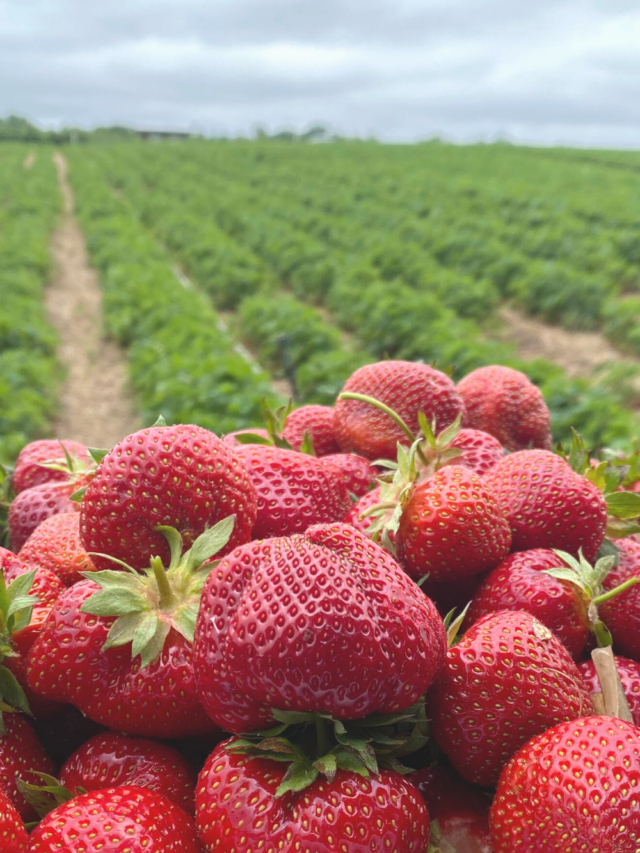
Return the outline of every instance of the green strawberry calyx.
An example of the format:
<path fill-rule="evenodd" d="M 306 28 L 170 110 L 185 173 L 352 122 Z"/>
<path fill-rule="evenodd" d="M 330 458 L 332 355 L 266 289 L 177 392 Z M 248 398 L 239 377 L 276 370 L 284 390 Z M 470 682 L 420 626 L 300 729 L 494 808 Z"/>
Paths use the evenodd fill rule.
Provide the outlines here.
<path fill-rule="evenodd" d="M 116 617 L 109 631 L 102 650 L 130 644 L 132 661 L 139 656 L 141 668 L 147 667 L 160 657 L 170 631 L 174 629 L 189 642 L 193 642 L 196 621 L 204 582 L 216 564 L 211 558 L 227 545 L 235 523 L 235 515 L 231 515 L 200 535 L 189 550 L 183 553 L 182 537 L 175 528 L 164 526 L 155 527 L 167 538 L 172 556 L 167 570 L 159 557 L 151 557 L 149 568 L 140 573 L 118 560 L 102 554 L 125 569 L 85 573 L 85 577 L 102 587 L 81 605 L 81 612 L 103 617 Z"/>
<path fill-rule="evenodd" d="M 423 747 L 430 737 L 423 698 L 414 705 L 402 711 L 390 714 L 372 714 L 360 720 L 342 721 L 322 712 L 295 712 L 272 709 L 273 716 L 280 723 L 271 729 L 234 738 L 224 747 L 229 751 L 284 762 L 289 765 L 275 796 L 280 797 L 290 791 L 302 791 L 322 775 L 331 783 L 340 769 L 366 777 L 379 774 L 379 768 L 389 768 L 405 774 L 411 770 L 400 763 L 399 758 Z"/>
<path fill-rule="evenodd" d="M 287 405 L 272 409 L 264 397 L 261 408 L 262 414 L 268 436 L 268 439 L 257 433 L 247 432 L 234 435 L 235 440 L 241 444 L 257 444 L 265 446 L 272 446 L 288 450 L 294 450 L 290 443 L 282 436 L 287 418 L 293 410 L 293 402 L 291 398 Z M 299 451 L 308 455 L 317 456 L 311 436 L 305 429 L 303 440 Z"/>
<path fill-rule="evenodd" d="M 5 733 L 2 717 L 3 713 L 13 713 L 18 712 L 31 713 L 26 695 L 12 672 L 1 663 L 6 658 L 15 657 L 16 653 L 12 639 L 13 635 L 29 625 L 34 607 L 40 602 L 37 597 L 29 594 L 37 571 L 35 570 L 19 575 L 7 587 L 4 575 L 4 570 L 0 570 L 0 735 Z"/>
<path fill-rule="evenodd" d="M 16 775 L 16 787 L 25 800 L 30 804 L 41 819 L 59 806 L 82 794 L 88 793 L 84 788 L 79 787 L 73 792 L 63 786 L 58 779 L 45 773 L 37 771 L 31 771 L 42 779 L 43 784 L 37 785 L 25 781 Z"/>
<path fill-rule="evenodd" d="M 598 606 L 626 591 L 633 586 L 640 582 L 640 577 L 632 577 L 613 589 L 605 592 L 603 588 L 604 581 L 616 563 L 616 555 L 609 555 L 601 557 L 593 565 L 586 560 L 580 549 L 578 559 L 566 552 L 554 549 L 554 553 L 564 562 L 566 566 L 544 570 L 543 573 L 562 581 L 568 582 L 579 589 L 586 603 L 590 628 L 595 635 L 599 646 L 603 648 L 612 645 L 611 635 L 599 616 Z"/>

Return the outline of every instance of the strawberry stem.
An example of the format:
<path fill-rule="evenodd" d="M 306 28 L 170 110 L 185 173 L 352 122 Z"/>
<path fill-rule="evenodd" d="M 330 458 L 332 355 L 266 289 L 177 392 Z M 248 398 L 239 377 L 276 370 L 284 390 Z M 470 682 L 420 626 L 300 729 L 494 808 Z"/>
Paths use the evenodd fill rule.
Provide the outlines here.
<path fill-rule="evenodd" d="M 152 557 L 150 562 L 158 588 L 160 597 L 159 602 L 160 608 L 164 611 L 169 610 L 176 602 L 175 596 L 168 581 L 164 567 L 159 557 Z"/>
<path fill-rule="evenodd" d="M 613 589 L 593 599 L 591 603 L 597 606 L 615 597 L 640 582 L 640 577 L 632 577 Z"/>
<path fill-rule="evenodd" d="M 370 404 L 389 416 L 405 434 L 411 445 L 414 441 L 414 436 L 411 430 L 399 414 L 385 404 L 369 396 L 353 392 L 342 392 L 339 396 L 340 399 L 349 400 L 354 400 Z"/>

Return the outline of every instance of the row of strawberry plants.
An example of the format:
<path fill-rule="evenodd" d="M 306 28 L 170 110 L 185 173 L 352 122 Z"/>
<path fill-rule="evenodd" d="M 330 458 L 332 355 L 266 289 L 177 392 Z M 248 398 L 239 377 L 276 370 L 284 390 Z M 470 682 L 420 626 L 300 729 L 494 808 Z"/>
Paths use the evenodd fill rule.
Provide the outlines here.
<path fill-rule="evenodd" d="M 31 168 L 23 168 L 23 161 L 29 150 L 23 146 L 5 145 L 0 148 L 0 291 L 2 295 L 2 308 L 0 312 L 0 463 L 10 463 L 24 444 L 48 431 L 55 413 L 60 382 L 59 365 L 56 358 L 57 336 L 47 321 L 43 293 L 51 266 L 49 241 L 60 205 L 60 200 L 55 171 L 48 151 L 41 151 Z"/>
<path fill-rule="evenodd" d="M 206 298 L 194 290 L 181 286 L 165 252 L 136 218 L 125 201 L 115 196 L 97 165 L 79 151 L 70 153 L 70 176 L 76 198 L 78 214 L 86 234 L 91 260 L 101 273 L 106 331 L 127 350 L 130 375 L 145 421 L 152 423 L 160 412 L 168 422 L 195 423 L 219 433 L 254 424 L 259 417 L 263 398 L 274 401 L 267 373 L 260 372 L 234 349 L 234 341 L 220 326 L 217 315 Z"/>
<path fill-rule="evenodd" d="M 218 225 L 225 227 L 240 241 L 247 241 L 249 249 L 263 258 L 277 275 L 293 280 L 296 274 L 314 269 L 313 264 L 333 265 L 338 272 L 323 294 L 313 291 L 312 298 L 328 305 L 338 323 L 356 336 L 365 350 L 375 357 L 420 358 L 445 366 L 453 365 L 455 375 L 461 375 L 477 366 L 498 361 L 524 369 L 542 388 L 552 406 L 555 436 L 565 436 L 570 426 L 575 425 L 595 444 L 621 444 L 638 431 L 636 418 L 622 406 L 618 395 L 584 380 L 567 378 L 557 366 L 541 361 L 523 364 L 510 348 L 487 341 L 482 329 L 471 320 L 462 318 L 445 306 L 437 296 L 395 281 L 382 280 L 367 262 L 344 253 L 331 253 L 326 246 L 312 240 L 292 224 L 266 215 L 259 197 L 253 197 L 250 205 L 241 187 L 234 195 L 232 184 L 225 193 L 220 190 L 226 179 L 214 174 L 194 172 L 190 163 L 192 179 L 188 181 L 188 172 L 177 161 L 172 169 L 160 168 L 151 161 L 145 165 L 139 158 L 140 150 L 133 147 L 127 151 L 115 150 L 105 155 L 105 168 L 127 185 L 127 190 L 152 221 L 159 221 L 164 204 L 157 201 L 163 193 L 172 199 L 173 214 L 183 209 L 196 219 L 215 216 Z M 286 305 L 279 311 L 270 295 L 254 297 L 253 312 L 257 315 L 262 311 L 277 324 L 278 314 L 286 315 Z M 175 156 L 164 151 L 163 158 Z M 324 358 L 320 349 L 319 362 Z"/>

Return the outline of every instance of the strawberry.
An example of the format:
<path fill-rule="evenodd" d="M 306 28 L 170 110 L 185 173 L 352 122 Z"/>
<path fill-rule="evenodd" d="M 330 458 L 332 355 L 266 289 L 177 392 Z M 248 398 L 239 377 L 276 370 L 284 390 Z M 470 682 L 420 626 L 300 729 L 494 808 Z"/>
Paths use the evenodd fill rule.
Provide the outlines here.
<path fill-rule="evenodd" d="M 0 848 L 3 853 L 28 853 L 29 845 L 29 839 L 23 822 L 9 798 L 0 789 Z"/>
<path fill-rule="evenodd" d="M 95 572 L 90 580 L 81 581 L 65 591 L 55 604 L 43 629 L 29 653 L 27 676 L 33 690 L 50 699 L 71 703 L 96 722 L 127 733 L 151 737 L 172 738 L 212 731 L 213 725 L 198 701 L 192 665 L 193 631 L 203 583 L 213 564 L 202 565 L 225 546 L 232 534 L 232 517 L 219 523 L 198 538 L 191 549 L 182 555 L 182 540 L 173 528 L 163 530 L 171 546 L 171 563 L 166 571 L 158 557 L 151 558 L 151 568 L 140 575 L 133 570 Z"/>
<path fill-rule="evenodd" d="M 489 826 L 489 808 L 492 800 L 482 791 L 470 785 L 450 769 L 440 766 L 435 766 L 412 773 L 407 778 L 418 790 L 425 800 L 430 818 L 431 844 L 438 850 L 459 853 L 494 853 Z"/>
<path fill-rule="evenodd" d="M 615 662 L 621 681 L 624 693 L 627 699 L 635 724 L 640 725 L 640 663 L 620 656 L 615 656 Z M 578 664 L 578 668 L 591 693 L 600 692 L 601 688 L 593 660 L 587 660 Z"/>
<path fill-rule="evenodd" d="M 201 701 L 214 721 L 229 731 L 244 732 L 265 728 L 274 720 L 272 710 L 327 712 L 340 719 L 356 719 L 374 712 L 390 713 L 409 707 L 421 696 L 440 667 L 445 650 L 444 626 L 431 601 L 411 582 L 391 556 L 348 524 L 314 525 L 303 534 L 257 542 L 243 546 L 224 558 L 210 575 L 204 587 L 194 641 L 194 663 Z"/>
<path fill-rule="evenodd" d="M 312 456 L 294 451 L 272 446 L 246 445 L 235 449 L 235 454 L 244 464 L 255 487 L 258 497 L 257 517 L 253 531 L 253 539 L 288 535 L 301 532 L 313 524 L 341 521 L 352 506 L 343 477 L 337 469 Z"/>
<path fill-rule="evenodd" d="M 447 447 L 452 448 L 458 448 L 461 452 L 460 456 L 445 463 L 447 465 L 462 465 L 482 476 L 505 456 L 505 450 L 497 439 L 488 433 L 475 429 L 461 429 Z"/>
<path fill-rule="evenodd" d="M 552 631 L 576 660 L 580 657 L 588 641 L 590 632 L 586 598 L 577 586 L 546 574 L 546 570 L 566 567 L 564 561 L 554 551 L 543 549 L 534 549 L 510 555 L 488 574 L 474 597 L 466 619 L 466 624 L 470 626 L 486 615 L 503 610 L 517 610 L 529 612 Z"/>
<path fill-rule="evenodd" d="M 613 638 L 615 651 L 640 662 L 640 585 L 631 588 L 611 600 L 600 605 L 600 614 L 610 631 Z M 610 591 L 631 578 L 640 577 L 640 543 L 631 539 L 624 539 L 617 542 L 619 553 L 619 565 L 611 570 L 603 584 L 605 591 Z"/>
<path fill-rule="evenodd" d="M 443 582 L 458 580 L 483 572 L 496 565 L 509 553 L 511 542 L 510 529 L 504 514 L 491 493 L 479 476 L 463 466 L 446 466 L 430 477 L 414 486 L 402 508 L 396 538 L 399 560 L 414 579 L 428 576 L 430 581 Z"/>
<path fill-rule="evenodd" d="M 69 480 L 69 461 L 75 471 L 83 470 L 91 465 L 92 461 L 87 447 L 79 442 L 68 440 L 45 439 L 32 442 L 24 447 L 20 452 L 17 458 L 12 479 L 14 491 L 18 494 L 26 489 L 43 484 Z"/>
<path fill-rule="evenodd" d="M 333 432 L 333 423 L 334 411 L 333 407 L 318 405 L 308 405 L 292 411 L 287 416 L 281 436 L 289 443 L 294 450 L 300 451 L 306 432 L 311 439 L 316 456 L 321 457 L 339 453 L 340 449 Z"/>
<path fill-rule="evenodd" d="M 495 784 L 504 765 L 527 740 L 557 723 L 593 712 L 591 697 L 569 653 L 549 629 L 529 613 L 501 611 L 482 618 L 465 633 L 458 644 L 449 649 L 444 665 L 430 691 L 428 709 L 433 720 L 432 731 L 441 749 L 447 754 L 456 770 L 468 781 L 483 785 Z"/>
<path fill-rule="evenodd" d="M 76 793 L 80 789 L 92 791 L 123 786 L 134 785 L 159 792 L 189 813 L 193 814 L 196 779 L 196 772 L 177 750 L 168 745 L 141 738 L 134 738 L 108 730 L 93 737 L 85 743 L 64 763 L 60 773 L 60 783 L 71 791 Z"/>
<path fill-rule="evenodd" d="M 373 460 L 380 458 L 395 459 L 397 442 L 407 442 L 405 432 L 390 415 L 362 400 L 344 397 L 345 393 L 371 397 L 381 402 L 402 418 L 413 434 L 417 433 L 419 426 L 418 413 L 423 411 L 430 423 L 435 421 L 438 430 L 442 430 L 453 422 L 463 411 L 463 403 L 452 381 L 443 373 L 427 365 L 401 361 L 387 361 L 363 366 L 348 379 L 335 405 L 333 427 L 335 436 L 343 452 L 352 452 Z"/>
<path fill-rule="evenodd" d="M 69 482 L 43 483 L 23 491 L 11 503 L 8 516 L 8 523 L 12 550 L 18 553 L 29 537 L 40 524 L 48 518 L 60 513 L 66 513 L 79 512 L 80 507 L 77 502 L 70 500 L 70 496 L 76 491 L 76 484 Z"/>
<path fill-rule="evenodd" d="M 640 813 L 637 788 L 640 783 L 640 730 L 633 725 L 609 716 L 593 716 L 561 723 L 532 739 L 518 751 L 502 772 L 490 814 L 490 825 L 496 853 L 583 853 L 636 853 L 640 847 Z"/>
<path fill-rule="evenodd" d="M 26 782 L 38 785 L 41 781 L 37 773 L 42 772 L 50 775 L 55 772 L 54 764 L 43 748 L 32 726 L 22 715 L 10 713 L 2 715 L 5 731 L 0 737 L 0 788 L 11 801 L 23 820 L 30 821 L 35 819 L 36 814 L 19 790 L 16 781 L 16 775 Z"/>
<path fill-rule="evenodd" d="M 484 431 L 492 435 L 509 451 L 531 448 L 551 449 L 550 414 L 540 390 L 521 372 L 505 366 L 493 365 L 472 371 L 458 383 L 457 388 L 465 406 L 464 426 Z"/>
<path fill-rule="evenodd" d="M 206 528 L 235 513 L 236 522 L 228 550 L 249 540 L 256 515 L 256 494 L 250 479 L 241 461 L 231 449 L 212 433 L 198 426 L 178 425 L 150 427 L 127 436 L 105 455 L 83 497 L 80 522 L 81 536 L 85 549 L 119 559 L 136 569 L 147 567 L 152 556 L 157 555 L 165 564 L 171 559 L 168 543 L 156 527 L 170 525 L 179 531 L 187 548 Z M 97 556 L 91 558 L 98 569 L 114 568 L 111 560 Z"/>
<path fill-rule="evenodd" d="M 574 472 L 564 459 L 546 450 L 522 450 L 505 458 L 488 471 L 484 478 L 485 485 L 495 496 L 511 527 L 513 551 L 526 551 L 538 548 L 558 548 L 576 556 L 581 548 L 588 561 L 593 561 L 604 539 L 607 523 L 607 506 L 604 496 L 596 486 L 584 477 Z"/>
<path fill-rule="evenodd" d="M 45 568 L 57 575 L 67 587 L 83 579 L 83 573 L 95 571 L 95 566 L 85 550 L 80 537 L 80 517 L 77 512 L 60 513 L 47 519 L 40 524 L 21 548 L 19 554 L 20 558 L 32 568 Z"/>
<path fill-rule="evenodd" d="M 344 522 L 350 524 L 363 533 L 366 533 L 375 520 L 370 516 L 363 516 L 368 510 L 373 508 L 379 504 L 381 500 L 381 490 L 379 485 L 376 488 L 360 497 L 352 506 L 344 518 Z"/>
<path fill-rule="evenodd" d="M 322 463 L 335 466 L 342 473 L 348 492 L 358 498 L 364 495 L 376 485 L 376 481 L 379 472 L 368 460 L 355 454 L 345 453 L 337 453 L 322 457 Z"/>
<path fill-rule="evenodd" d="M 424 802 L 410 781 L 392 770 L 381 770 L 379 775 L 366 778 L 345 770 L 337 770 L 332 780 L 319 778 L 300 791 L 290 790 L 278 797 L 278 790 L 285 778 L 286 766 L 280 761 L 232 753 L 221 743 L 208 758 L 198 780 L 196 795 L 196 824 L 207 853 L 227 850 L 236 853 L 288 851 L 312 851 L 316 853 L 363 853 L 371 851 L 403 853 L 426 853 L 429 839 L 429 820 Z"/>
<path fill-rule="evenodd" d="M 203 853 L 192 819 L 183 810 L 159 793 L 138 786 L 124 786 L 91 792 L 74 798 L 56 808 L 46 816 L 31 834 L 29 853 L 122 853 Z"/>

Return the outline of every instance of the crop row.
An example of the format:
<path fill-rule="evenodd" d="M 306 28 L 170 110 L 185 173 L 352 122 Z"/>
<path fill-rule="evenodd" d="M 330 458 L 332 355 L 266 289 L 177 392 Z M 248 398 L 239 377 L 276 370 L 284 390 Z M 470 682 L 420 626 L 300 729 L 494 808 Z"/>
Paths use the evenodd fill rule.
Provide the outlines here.
<path fill-rule="evenodd" d="M 444 288 L 451 301 L 448 306 L 439 291 L 408 283 L 404 276 L 382 273 L 383 263 L 371 263 L 371 253 L 390 247 L 382 231 L 370 230 L 360 237 L 363 252 L 349 251 L 341 227 L 326 232 L 323 239 L 301 228 L 295 216 L 275 216 L 273 195 L 240 184 L 221 169 L 198 168 L 198 160 L 205 156 L 197 146 L 170 146 L 156 154 L 134 144 L 92 153 L 111 182 L 121 188 L 148 225 L 155 227 L 182 260 L 187 260 L 199 283 L 217 299 L 220 287 L 207 275 L 207 268 L 215 268 L 215 233 L 227 241 L 234 237 L 233 253 L 245 253 L 253 268 L 263 264 L 255 295 L 242 298 L 250 286 L 234 301 L 242 334 L 258 343 L 271 361 L 276 357 L 278 338 L 287 337 L 306 399 L 329 400 L 354 363 L 365 359 L 389 357 L 427 360 L 443 367 L 452 366 L 456 378 L 481 365 L 498 361 L 523 369 L 541 386 L 552 408 L 555 436 L 565 438 L 571 425 L 578 427 L 592 444 L 620 444 L 637 432 L 637 419 L 620 404 L 620 395 L 585 380 L 569 379 L 557 366 L 538 360 L 527 364 L 516 358 L 512 349 L 494 342 L 472 316 L 461 316 L 466 296 L 473 303 L 473 292 L 461 278 L 459 305 L 454 304 L 455 288 L 449 281 Z M 359 349 L 346 351 L 338 333 L 319 311 L 301 304 L 299 298 L 328 308 L 335 323 L 353 336 Z M 406 256 L 398 249 L 395 260 L 406 265 Z M 284 285 L 294 292 L 284 298 L 278 289 Z M 392 267 L 390 249 L 383 262 Z"/>
<path fill-rule="evenodd" d="M 29 169 L 22 166 L 29 149 L 18 145 L 4 145 L 0 150 L 0 292 L 2 296 L 2 308 L 0 312 L 0 462 L 10 462 L 26 442 L 47 432 L 54 415 L 60 383 L 60 372 L 56 357 L 57 336 L 45 316 L 44 288 L 50 269 L 49 240 L 60 205 L 55 171 L 48 152 L 42 151 Z"/>
<path fill-rule="evenodd" d="M 153 422 L 160 413 L 170 422 L 195 423 L 220 433 L 255 424 L 259 418 L 262 400 L 274 398 L 268 376 L 236 352 L 234 341 L 224 330 L 208 299 L 196 291 L 181 285 L 164 251 L 134 215 L 126 201 L 118 198 L 107 184 L 101 171 L 92 160 L 73 150 L 70 154 L 70 176 L 76 199 L 78 214 L 86 235 L 91 259 L 101 274 L 106 332 L 127 350 L 130 376 L 145 422 Z"/>

